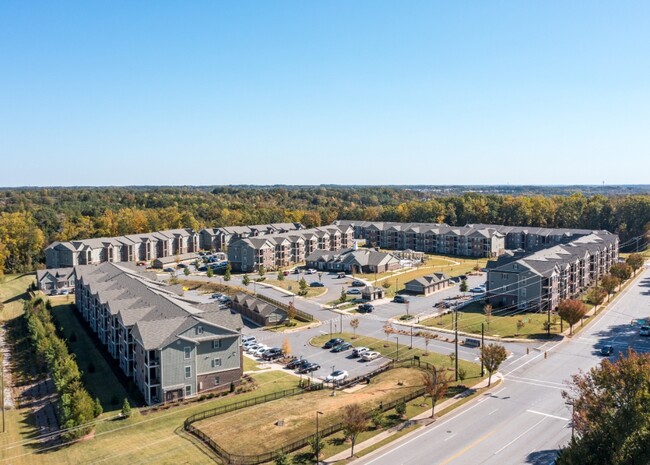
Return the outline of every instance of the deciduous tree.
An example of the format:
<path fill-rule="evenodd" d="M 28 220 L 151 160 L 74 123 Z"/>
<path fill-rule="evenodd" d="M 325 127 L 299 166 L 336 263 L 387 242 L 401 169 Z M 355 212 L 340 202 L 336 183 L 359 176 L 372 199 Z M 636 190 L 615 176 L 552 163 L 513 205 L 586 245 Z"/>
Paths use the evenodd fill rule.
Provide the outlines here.
<path fill-rule="evenodd" d="M 431 414 L 431 418 L 434 418 L 435 412 L 435 404 L 446 395 L 450 383 L 450 379 L 446 371 L 440 371 L 435 369 L 435 366 L 431 373 L 422 373 L 422 379 L 425 392 L 430 396 L 432 409 Z"/>
<path fill-rule="evenodd" d="M 620 280 L 620 284 L 626 281 L 632 276 L 632 267 L 624 263 L 616 263 L 611 266 L 610 270 L 610 274 L 616 277 Z"/>
<path fill-rule="evenodd" d="M 504 346 L 496 343 L 491 343 L 481 348 L 480 357 L 486 370 L 489 372 L 488 388 L 491 384 L 491 379 L 492 375 L 507 358 L 507 352 Z"/>
<path fill-rule="evenodd" d="M 601 285 L 603 289 L 607 292 L 608 298 L 608 302 L 611 295 L 615 292 L 617 288 L 621 281 L 616 277 L 609 274 L 602 277 L 601 281 Z"/>
<path fill-rule="evenodd" d="M 644 259 L 642 255 L 638 253 L 632 253 L 626 260 L 626 264 L 630 266 L 633 271 L 634 274 L 636 274 L 637 270 L 641 268 L 642 267 L 644 263 Z"/>
<path fill-rule="evenodd" d="M 486 318 L 486 322 L 488 330 L 489 330 L 492 313 L 493 308 L 491 304 L 487 303 L 483 306 L 483 310 Z"/>
<path fill-rule="evenodd" d="M 344 409 L 343 418 L 343 430 L 345 437 L 351 441 L 351 453 L 350 457 L 354 457 L 354 449 L 358 435 L 366 430 L 368 421 L 367 416 L 363 411 L 360 405 L 356 403 L 349 405 Z"/>
<path fill-rule="evenodd" d="M 360 322 L 361 321 L 357 318 L 352 318 L 354 319 L 350 320 L 350 325 L 353 329 L 353 338 L 356 338 L 356 331 L 359 326 Z"/>
<path fill-rule="evenodd" d="M 561 301 L 558 306 L 558 314 L 562 320 L 566 321 L 570 326 L 570 334 L 572 334 L 572 327 L 584 317 L 588 309 L 582 301 L 575 299 L 566 299 L 568 300 Z"/>

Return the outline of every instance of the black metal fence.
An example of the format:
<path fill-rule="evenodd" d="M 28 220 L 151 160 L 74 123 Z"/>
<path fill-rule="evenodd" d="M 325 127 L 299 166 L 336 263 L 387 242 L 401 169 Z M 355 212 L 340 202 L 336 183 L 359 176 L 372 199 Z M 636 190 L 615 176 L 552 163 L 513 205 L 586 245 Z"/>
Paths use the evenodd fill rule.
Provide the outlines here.
<path fill-rule="evenodd" d="M 184 426 L 185 430 L 197 437 L 225 462 L 232 465 L 256 465 L 273 461 L 279 452 L 288 454 L 309 445 L 311 441 L 315 439 L 316 434 L 311 434 L 291 443 L 282 446 L 271 452 L 253 455 L 238 455 L 229 453 L 207 435 L 191 424 L 195 422 L 213 416 L 218 415 L 249 406 L 294 395 L 304 391 L 301 389 L 294 389 L 250 399 L 233 404 L 226 405 L 195 414 L 185 420 Z M 399 404 L 411 401 L 425 394 L 425 389 L 421 388 L 390 402 L 381 403 L 377 408 L 383 412 L 393 409 Z M 344 428 L 343 422 L 320 429 L 319 436 L 325 437 L 340 431 Z M 413 359 L 396 362 L 400 366 L 417 366 L 426 369 L 431 369 L 431 365 L 426 362 L 420 362 Z M 365 379 L 380 374 L 393 366 L 392 362 L 360 378 Z M 323 385 L 319 384 L 317 389 L 322 389 Z M 366 413 L 370 418 L 371 411 Z"/>

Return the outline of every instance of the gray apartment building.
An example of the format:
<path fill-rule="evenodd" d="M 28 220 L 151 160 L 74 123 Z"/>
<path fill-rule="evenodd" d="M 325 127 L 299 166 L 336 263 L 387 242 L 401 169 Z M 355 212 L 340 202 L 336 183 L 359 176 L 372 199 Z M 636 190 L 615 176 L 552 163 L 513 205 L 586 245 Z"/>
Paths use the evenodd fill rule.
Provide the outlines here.
<path fill-rule="evenodd" d="M 249 272 L 258 270 L 261 265 L 267 270 L 273 270 L 305 261 L 306 257 L 316 250 L 324 250 L 335 251 L 345 248 L 350 248 L 353 244 L 353 229 L 349 227 L 342 227 L 334 225 L 300 230 L 286 233 L 266 235 L 259 237 L 251 237 L 235 241 L 228 247 L 228 259 L 234 271 Z"/>
<path fill-rule="evenodd" d="M 350 248 L 336 251 L 320 250 L 316 250 L 309 255 L 306 259 L 306 263 L 307 267 L 325 271 L 352 273 L 381 273 L 396 270 L 400 268 L 400 260 L 391 254 L 371 249 L 360 249 Z"/>
<path fill-rule="evenodd" d="M 529 244 L 535 251 L 528 252 L 524 250 L 512 251 L 487 264 L 487 298 L 494 307 L 542 311 L 553 310 L 563 300 L 576 297 L 604 275 L 608 273 L 610 268 L 618 260 L 618 236 L 605 231 L 591 231 L 583 235 L 568 233 L 573 240 L 558 244 L 565 232 L 559 232 L 544 236 L 543 240 L 550 244 L 547 248 L 539 249 L 539 238 L 534 238 Z M 527 243 L 526 239 L 518 245 Z"/>
<path fill-rule="evenodd" d="M 200 245 L 203 250 L 226 251 L 230 244 L 241 239 L 286 233 L 303 229 L 303 226 L 299 223 L 274 223 L 267 224 L 244 226 L 234 226 L 215 228 L 205 228 L 200 231 Z"/>
<path fill-rule="evenodd" d="M 60 268 L 103 263 L 138 262 L 144 262 L 148 263 L 158 258 L 173 257 L 182 257 L 199 251 L 199 234 L 190 229 L 176 229 L 149 233 L 136 234 L 107 238 L 96 238 L 64 242 L 54 242 L 45 249 L 46 264 L 47 268 Z"/>
<path fill-rule="evenodd" d="M 445 224 L 427 223 L 364 222 L 348 220 L 339 220 L 334 223 L 342 227 L 351 227 L 355 238 L 365 239 L 368 246 L 378 246 L 382 248 L 396 250 L 411 250 L 420 252 L 453 255 L 469 257 L 497 257 L 506 250 L 505 235 L 493 226 L 480 227 L 470 226 L 453 227 Z"/>
<path fill-rule="evenodd" d="M 80 265 L 75 267 L 76 287 L 75 292 L 77 309 L 104 346 L 116 365 L 138 386 L 147 404 L 173 401 L 194 396 L 202 392 L 229 388 L 231 383 L 238 384 L 243 372 L 240 330 L 243 326 L 241 316 L 226 309 L 220 309 L 218 304 L 202 304 L 182 296 L 182 288 L 155 281 L 155 274 L 139 273 L 127 266 L 106 262 L 98 265 Z"/>

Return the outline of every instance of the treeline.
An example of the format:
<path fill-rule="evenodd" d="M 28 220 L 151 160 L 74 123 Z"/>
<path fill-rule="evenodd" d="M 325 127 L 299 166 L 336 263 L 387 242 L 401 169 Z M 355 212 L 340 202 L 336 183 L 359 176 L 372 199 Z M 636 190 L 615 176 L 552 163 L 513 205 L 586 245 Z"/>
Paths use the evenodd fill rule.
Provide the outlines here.
<path fill-rule="evenodd" d="M 650 194 L 616 196 L 572 194 L 568 196 L 510 195 L 467 193 L 460 195 L 440 195 L 434 192 L 393 187 L 263 187 L 180 188 L 65 188 L 0 190 L 0 269 L 9 272 L 31 271 L 43 260 L 43 247 L 49 242 L 127 234 L 183 227 L 195 228 L 280 222 L 301 222 L 308 228 L 328 224 L 337 219 L 413 222 L 442 222 L 452 225 L 483 223 L 529 226 L 604 229 L 620 234 L 623 243 L 646 232 L 650 226 Z"/>
<path fill-rule="evenodd" d="M 85 388 L 81 380 L 81 373 L 73 355 L 69 353 L 65 341 L 57 336 L 56 329 L 47 304 L 42 298 L 38 297 L 24 303 L 24 308 L 27 325 L 31 341 L 39 357 L 45 360 L 59 396 L 58 409 L 61 429 L 65 430 L 63 439 L 69 440 L 81 437 L 90 432 L 92 427 L 89 423 L 103 412 L 98 399 L 93 400 Z"/>

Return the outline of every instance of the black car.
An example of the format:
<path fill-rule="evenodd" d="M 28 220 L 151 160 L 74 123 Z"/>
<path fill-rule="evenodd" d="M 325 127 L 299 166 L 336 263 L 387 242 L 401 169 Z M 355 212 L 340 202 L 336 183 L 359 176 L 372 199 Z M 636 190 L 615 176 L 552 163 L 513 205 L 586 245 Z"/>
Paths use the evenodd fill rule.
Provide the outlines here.
<path fill-rule="evenodd" d="M 309 363 L 311 363 L 306 360 L 301 358 L 296 358 L 289 362 L 286 366 L 287 369 L 296 369 L 300 367 L 301 365 Z"/>
<path fill-rule="evenodd" d="M 328 349 L 330 349 L 344 342 L 344 340 L 340 338 L 333 338 L 325 343 L 323 347 L 323 348 Z"/>
<path fill-rule="evenodd" d="M 276 347 L 269 349 L 262 354 L 263 361 L 264 360 L 273 360 L 279 358 L 281 358 L 283 355 L 282 349 L 277 347 Z"/>
<path fill-rule="evenodd" d="M 363 282 L 358 280 L 355 280 L 351 282 L 350 286 L 355 287 L 364 287 L 367 285 Z"/>
<path fill-rule="evenodd" d="M 399 295 L 396 295 L 393 300 L 394 302 L 399 303 L 407 303 L 409 302 L 407 298 L 403 296 Z"/>
<path fill-rule="evenodd" d="M 297 365 L 293 368 L 298 372 L 299 372 L 304 368 L 312 363 L 305 359 L 301 359 Z"/>
<path fill-rule="evenodd" d="M 600 354 L 604 356 L 608 356 L 613 354 L 613 346 L 611 345 L 605 345 L 601 348 L 600 353 Z"/>
<path fill-rule="evenodd" d="M 324 287 L 324 284 L 321 282 L 315 281 L 310 283 L 310 287 Z"/>
<path fill-rule="evenodd" d="M 371 304 L 365 303 L 367 304 L 362 304 L 358 307 L 357 311 L 361 313 L 369 313 L 373 311 L 374 310 L 374 306 Z"/>
<path fill-rule="evenodd" d="M 347 342 L 343 342 L 343 343 L 337 345 L 332 348 L 331 352 L 338 353 L 338 352 L 342 352 L 351 348 L 352 348 L 352 344 L 351 344 Z"/>
<path fill-rule="evenodd" d="M 315 371 L 319 369 L 320 369 L 320 365 L 319 365 L 315 363 L 309 363 L 304 366 L 298 370 L 298 373 L 303 374 Z"/>

